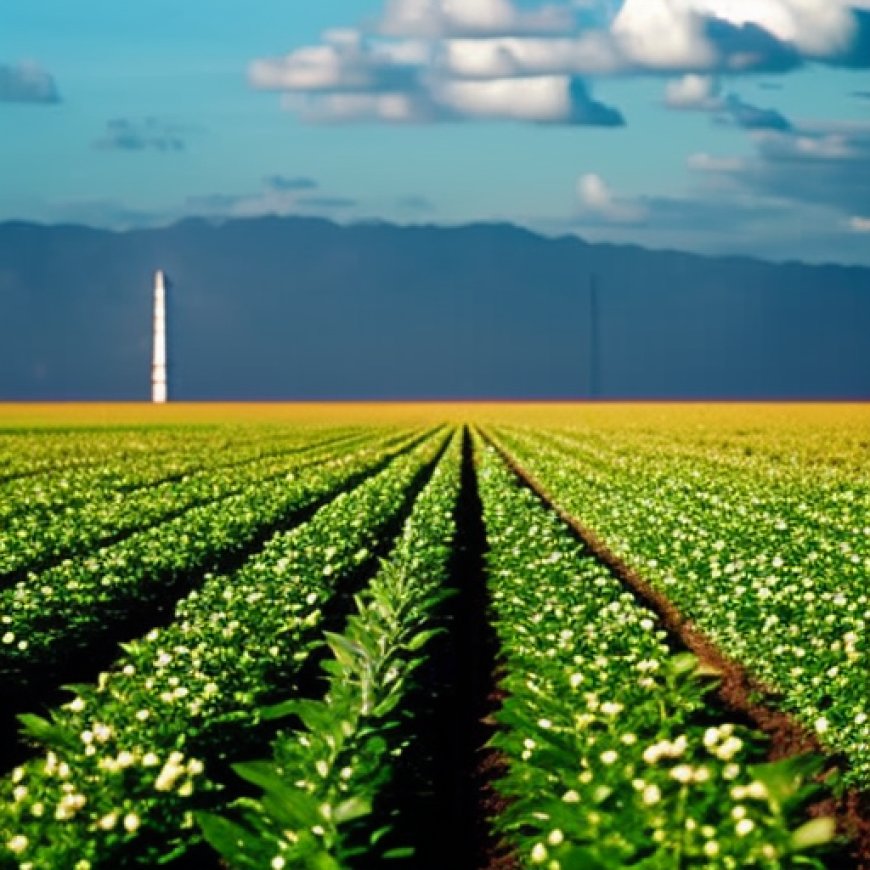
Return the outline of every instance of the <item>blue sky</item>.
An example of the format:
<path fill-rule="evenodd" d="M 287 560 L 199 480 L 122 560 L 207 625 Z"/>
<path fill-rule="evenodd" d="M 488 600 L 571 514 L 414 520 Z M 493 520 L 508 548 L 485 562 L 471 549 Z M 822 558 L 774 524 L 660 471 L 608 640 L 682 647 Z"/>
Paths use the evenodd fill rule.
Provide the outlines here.
<path fill-rule="evenodd" d="M 0 8 L 0 219 L 78 222 L 117 228 L 161 224 L 199 213 L 214 218 L 266 214 L 316 214 L 344 221 L 378 218 L 403 222 L 514 221 L 547 233 L 712 252 L 870 264 L 870 2 L 863 0 L 556 0 L 547 4 L 504 0 L 151 0 L 4 0 Z"/>

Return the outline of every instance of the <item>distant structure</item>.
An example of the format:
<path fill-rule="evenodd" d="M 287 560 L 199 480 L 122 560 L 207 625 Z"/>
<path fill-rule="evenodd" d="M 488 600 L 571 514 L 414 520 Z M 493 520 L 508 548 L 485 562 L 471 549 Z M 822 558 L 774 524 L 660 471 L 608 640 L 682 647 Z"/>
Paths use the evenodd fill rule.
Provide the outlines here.
<path fill-rule="evenodd" d="M 597 274 L 593 274 L 590 279 L 589 302 L 589 394 L 592 399 L 599 398 L 601 393 L 600 350 L 600 318 Z"/>
<path fill-rule="evenodd" d="M 166 287 L 165 276 L 163 270 L 159 270 L 155 273 L 154 282 L 153 340 L 152 375 L 152 403 L 161 404 L 168 402 L 167 365 L 166 329 Z"/>

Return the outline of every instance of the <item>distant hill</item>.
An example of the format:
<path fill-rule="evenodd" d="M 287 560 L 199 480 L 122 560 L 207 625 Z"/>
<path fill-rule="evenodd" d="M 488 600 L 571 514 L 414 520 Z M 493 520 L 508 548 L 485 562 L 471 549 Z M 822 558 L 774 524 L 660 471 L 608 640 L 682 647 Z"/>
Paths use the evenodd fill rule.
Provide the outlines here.
<path fill-rule="evenodd" d="M 360 224 L 346 227 L 315 218 L 264 218 L 215 224 L 191 219 L 164 229 L 115 233 L 71 226 L 0 223 L 0 399 L 145 399 L 149 391 L 151 279 L 157 267 L 170 276 L 171 391 L 178 399 L 584 398 L 594 391 L 606 398 L 870 398 L 870 269 L 792 264 L 776 265 L 743 258 L 718 258 L 587 243 L 575 238 L 548 239 L 509 225 L 474 225 L 452 228 Z M 598 359 L 591 361 L 590 285 L 593 275 L 598 285 Z"/>

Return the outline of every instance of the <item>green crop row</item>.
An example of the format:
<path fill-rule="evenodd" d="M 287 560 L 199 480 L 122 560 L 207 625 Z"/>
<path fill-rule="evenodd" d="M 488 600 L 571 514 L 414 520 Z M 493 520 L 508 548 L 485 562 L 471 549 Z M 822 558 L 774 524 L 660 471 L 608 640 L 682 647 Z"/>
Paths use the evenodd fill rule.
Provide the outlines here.
<path fill-rule="evenodd" d="M 323 700 L 292 700 L 268 710 L 268 716 L 298 715 L 303 727 L 276 737 L 272 760 L 237 765 L 238 774 L 261 790 L 261 797 L 240 800 L 229 815 L 202 814 L 199 819 L 207 838 L 232 868 L 309 868 L 313 870 L 338 870 L 359 860 L 382 861 L 396 854 L 379 846 L 385 831 L 382 822 L 390 813 L 383 808 L 372 817 L 396 759 L 407 746 L 410 711 L 402 707 L 423 649 L 437 630 L 432 628 L 434 610 L 447 594 L 446 582 L 456 529 L 454 517 L 460 482 L 461 435 L 457 434 L 431 480 L 416 502 L 398 544 L 365 591 L 356 599 L 357 609 L 342 633 L 326 636 L 333 656 L 324 665 L 329 681 Z"/>
<path fill-rule="evenodd" d="M 213 570 L 230 554 L 242 554 L 258 534 L 292 514 L 341 489 L 351 479 L 403 447 L 383 441 L 344 456 L 340 454 L 325 463 L 273 480 L 248 485 L 242 492 L 214 503 L 193 508 L 175 519 L 143 531 L 85 557 L 63 563 L 0 592 L 0 675 L 25 681 L 33 667 L 42 669 L 90 643 L 106 626 L 126 617 L 130 610 L 161 599 L 177 580 L 193 573 Z"/>
<path fill-rule="evenodd" d="M 78 506 L 67 505 L 62 509 L 47 514 L 40 511 L 20 512 L 8 519 L 0 535 L 0 577 L 60 557 L 71 558 L 97 548 L 102 540 L 149 527 L 192 507 L 216 501 L 239 492 L 252 484 L 261 485 L 270 479 L 296 472 L 306 466 L 357 448 L 371 439 L 363 435 L 338 443 L 330 440 L 324 448 L 315 444 L 263 458 L 214 467 L 151 486 L 122 491 L 114 490 L 108 495 L 85 490 L 86 501 Z"/>
<path fill-rule="evenodd" d="M 324 506 L 305 525 L 278 535 L 231 577 L 208 577 L 199 589 L 178 604 L 173 623 L 125 646 L 126 655 L 93 686 L 76 686 L 76 697 L 46 720 L 31 716 L 21 718 L 31 734 L 49 750 L 0 780 L 0 865 L 28 869 L 113 867 L 135 855 L 146 867 L 186 850 L 196 838 L 191 811 L 220 803 L 219 786 L 208 777 L 211 767 L 238 750 L 239 741 L 257 724 L 262 695 L 309 656 L 323 609 L 343 577 L 370 560 L 383 535 L 400 514 L 410 486 L 442 448 L 444 438 L 429 438 L 411 452 L 400 455 L 384 470 Z"/>
<path fill-rule="evenodd" d="M 226 435 L 194 438 L 187 444 L 183 430 L 170 439 L 165 435 L 155 442 L 155 433 L 144 433 L 140 436 L 121 438 L 113 453 L 102 453 L 97 442 L 91 455 L 92 465 L 86 468 L 59 468 L 48 472 L 23 476 L 0 484 L 0 517 L 6 524 L 5 536 L 9 535 L 9 523 L 29 523 L 30 529 L 36 529 L 40 523 L 68 517 L 72 512 L 90 508 L 96 504 L 116 502 L 137 491 L 171 483 L 187 476 L 223 468 L 227 469 L 301 450 L 315 449 L 341 439 L 368 434 L 373 438 L 383 433 L 343 429 L 318 433 L 316 438 L 302 431 L 291 430 L 281 435 L 263 436 L 250 442 L 230 440 Z M 92 433 L 65 436 L 69 440 L 78 440 L 84 449 L 91 444 Z M 52 436 L 43 435 L 32 440 L 41 450 Z M 4 545 L 0 539 L 0 555 Z M 0 445 L 5 438 L 0 433 Z"/>
<path fill-rule="evenodd" d="M 502 430 L 500 438 L 527 470 L 542 482 L 561 507 L 594 531 L 617 556 L 664 594 L 726 654 L 743 665 L 830 750 L 844 753 L 851 765 L 846 781 L 865 789 L 870 783 L 870 717 L 866 708 L 870 652 L 867 629 L 870 618 L 870 600 L 866 580 L 870 564 L 870 481 L 836 467 L 812 470 L 800 464 L 766 473 L 761 462 L 752 474 L 738 473 L 729 465 L 718 466 L 713 452 L 705 462 L 673 452 L 648 451 L 641 440 L 633 451 L 630 437 L 601 450 L 595 464 L 574 456 L 571 440 L 563 436 L 537 437 Z"/>
<path fill-rule="evenodd" d="M 725 720 L 706 700 L 713 682 L 689 653 L 673 653 L 657 617 L 639 603 L 605 567 L 578 543 L 568 527 L 510 472 L 493 448 L 478 445 L 479 483 L 489 550 L 487 560 L 493 616 L 506 674 L 501 685 L 506 697 L 495 717 L 500 726 L 491 745 L 503 755 L 508 773 L 495 784 L 508 803 L 494 823 L 516 850 L 522 866 L 592 870 L 627 866 L 660 870 L 675 868 L 778 868 L 822 865 L 807 853 L 833 837 L 833 820 L 823 819 L 801 824 L 798 813 L 814 790 L 805 780 L 817 769 L 819 760 L 802 758 L 763 764 L 762 735 Z"/>

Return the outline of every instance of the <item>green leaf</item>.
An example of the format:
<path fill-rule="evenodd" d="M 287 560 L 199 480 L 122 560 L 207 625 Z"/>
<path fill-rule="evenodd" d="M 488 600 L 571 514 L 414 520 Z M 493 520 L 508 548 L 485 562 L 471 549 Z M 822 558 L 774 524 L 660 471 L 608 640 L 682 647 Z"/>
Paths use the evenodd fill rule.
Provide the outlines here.
<path fill-rule="evenodd" d="M 353 797 L 335 806 L 333 817 L 336 822 L 340 824 L 344 823 L 369 815 L 372 811 L 372 806 L 370 801 L 361 797 Z"/>
<path fill-rule="evenodd" d="M 288 717 L 298 713 L 299 705 L 298 699 L 291 699 L 276 704 L 260 708 L 257 712 L 263 721 L 270 721 Z"/>
<path fill-rule="evenodd" d="M 64 748 L 75 750 L 82 748 L 78 736 L 67 729 L 57 725 L 42 717 L 32 714 L 19 714 L 17 718 L 21 724 L 24 733 L 49 748 Z"/>
<path fill-rule="evenodd" d="M 357 644 L 342 635 L 326 632 L 325 634 L 329 646 L 336 658 L 343 664 L 349 667 L 353 668 L 357 667 L 359 660 L 366 656 L 366 651 Z"/>
<path fill-rule="evenodd" d="M 831 842 L 836 835 L 836 820 L 831 817 L 820 817 L 807 822 L 792 833 L 791 842 L 792 848 L 798 851 L 808 850 Z"/>
<path fill-rule="evenodd" d="M 415 853 L 414 847 L 399 847 L 389 850 L 381 856 L 386 860 L 399 860 L 408 859 L 414 857 Z"/>
<path fill-rule="evenodd" d="M 310 796 L 288 784 L 277 774 L 274 764 L 267 761 L 234 764 L 232 769 L 242 778 L 264 790 L 265 796 L 262 801 L 263 807 L 283 824 L 289 826 L 296 826 L 307 829 L 321 823 L 322 819 L 317 804 Z"/>
<path fill-rule="evenodd" d="M 204 812 L 196 812 L 195 818 L 207 842 L 226 859 L 232 868 L 248 868 L 252 870 L 267 865 L 263 862 L 268 860 L 269 854 L 272 850 L 264 840 L 244 827 L 216 814 Z"/>
<path fill-rule="evenodd" d="M 416 635 L 405 645 L 405 649 L 412 652 L 419 650 L 435 637 L 446 632 L 442 627 L 430 630 L 421 632 Z"/>

